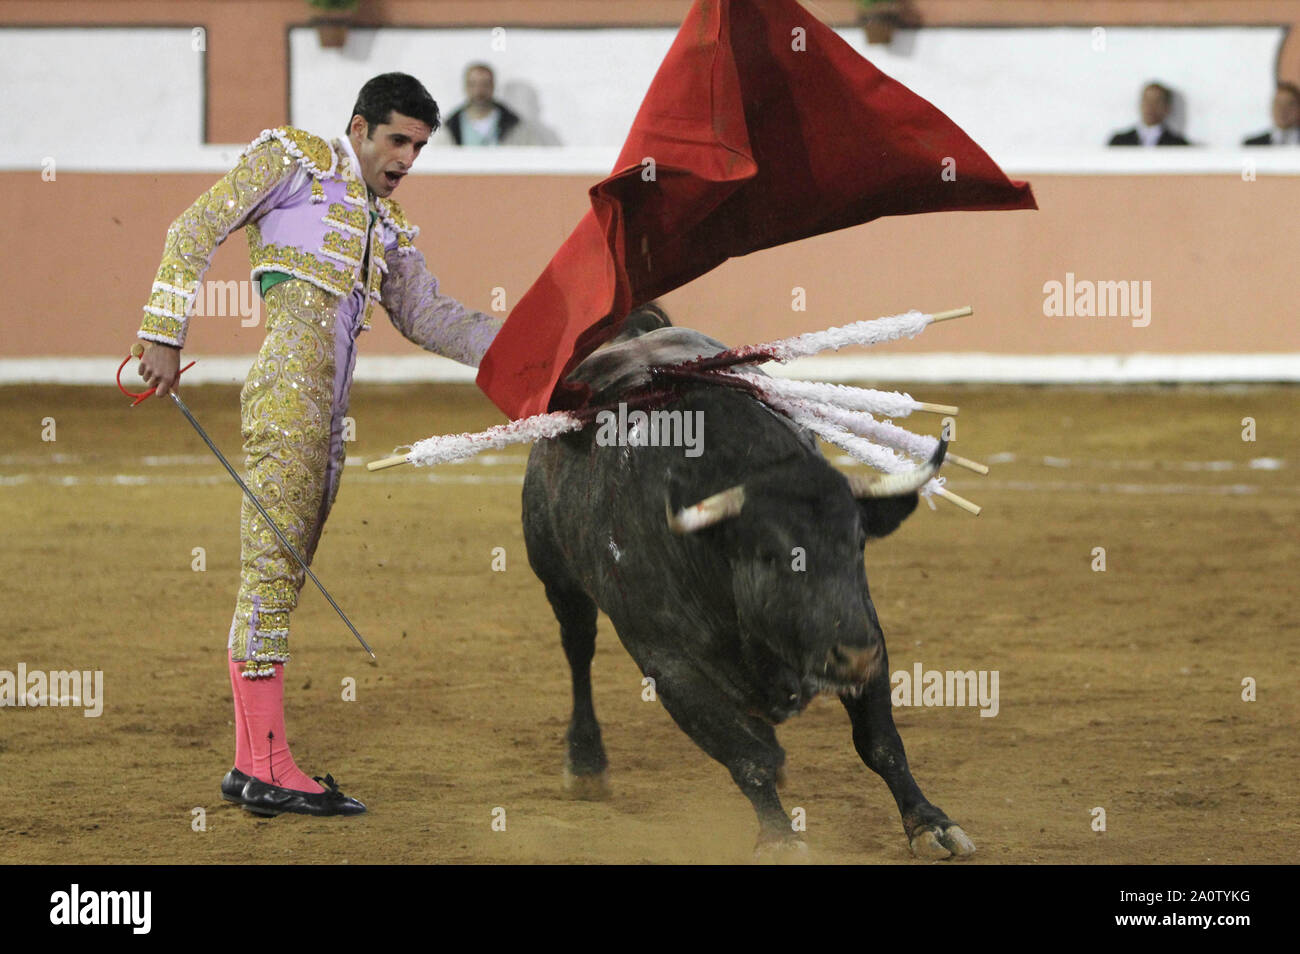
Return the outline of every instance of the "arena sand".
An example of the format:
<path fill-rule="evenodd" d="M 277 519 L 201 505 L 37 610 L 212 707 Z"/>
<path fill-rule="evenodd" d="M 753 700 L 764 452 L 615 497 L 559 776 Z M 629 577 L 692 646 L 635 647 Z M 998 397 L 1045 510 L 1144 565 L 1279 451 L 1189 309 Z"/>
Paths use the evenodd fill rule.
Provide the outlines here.
<path fill-rule="evenodd" d="M 640 675 L 602 616 L 594 666 L 595 700 L 611 762 L 612 800 L 580 803 L 563 797 L 560 782 L 570 692 L 556 624 L 524 554 L 519 517 L 523 448 L 436 470 L 348 471 L 314 568 L 379 653 L 373 666 L 310 584 L 294 623 L 288 683 L 288 735 L 308 774 L 330 773 L 371 809 L 358 819 L 256 818 L 219 800 L 217 784 L 233 758 L 233 730 L 223 653 L 236 584 L 238 491 L 174 408 L 158 401 L 131 411 L 108 385 L 101 388 L 0 388 L 0 500 L 4 670 L 102 670 L 103 715 L 89 719 L 80 708 L 0 708 L 0 860 L 7 863 L 744 862 L 752 858 L 756 819 L 724 768 L 699 751 L 655 702 L 642 701 Z M 987 479 L 954 469 L 950 485 L 986 507 L 981 517 L 922 507 L 895 536 L 868 546 L 867 571 L 895 670 L 998 670 L 999 713 L 983 719 L 975 707 L 895 709 L 917 782 L 978 844 L 974 863 L 1241 863 L 1290 861 L 1297 838 L 1298 715 L 1297 568 L 1300 556 L 1300 390 L 1279 388 L 1093 390 L 916 386 L 918 397 L 961 404 L 956 451 L 995 464 Z M 858 863 L 910 862 L 897 812 L 885 785 L 858 761 L 840 704 L 821 698 L 778 731 L 789 757 L 785 807 L 805 809 L 813 860 Z M 356 388 L 354 465 L 422 436 L 484 427 L 501 419 L 470 385 Z M 195 386 L 183 392 L 195 413 L 239 466 L 237 389 Z M 1242 441 L 1244 417 L 1256 419 L 1257 441 Z M 1257 701 L 1242 701 L 1245 678 L 1257 680 Z M 496 547 L 504 548 L 505 572 L 491 570 Z M 355 679 L 355 701 L 343 701 L 345 679 Z M 496 808 L 505 809 L 505 831 L 491 827 Z M 1095 808 L 1105 809 L 1105 832 L 1094 831 Z"/>

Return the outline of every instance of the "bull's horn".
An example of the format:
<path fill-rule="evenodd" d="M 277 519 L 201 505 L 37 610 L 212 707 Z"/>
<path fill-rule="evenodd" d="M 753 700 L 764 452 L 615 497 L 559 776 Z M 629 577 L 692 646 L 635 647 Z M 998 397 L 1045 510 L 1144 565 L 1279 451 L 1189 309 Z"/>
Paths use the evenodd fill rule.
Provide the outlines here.
<path fill-rule="evenodd" d="M 926 463 L 911 470 L 888 475 L 882 474 L 855 474 L 848 477 L 853 496 L 857 498 L 873 498 L 901 496 L 917 491 L 929 481 L 939 470 L 947 451 L 947 442 L 941 439 L 934 454 Z"/>
<path fill-rule="evenodd" d="M 737 485 L 706 498 L 691 506 L 683 508 L 674 513 L 668 503 L 665 504 L 668 526 L 676 534 L 691 533 L 718 523 L 723 520 L 739 515 L 745 499 L 744 485 Z"/>

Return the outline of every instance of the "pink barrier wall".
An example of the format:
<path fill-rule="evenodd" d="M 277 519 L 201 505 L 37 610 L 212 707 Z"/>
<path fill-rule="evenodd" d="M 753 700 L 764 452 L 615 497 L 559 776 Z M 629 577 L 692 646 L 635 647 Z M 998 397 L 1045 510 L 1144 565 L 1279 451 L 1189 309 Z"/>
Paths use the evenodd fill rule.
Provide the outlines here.
<path fill-rule="evenodd" d="M 929 311 L 970 303 L 979 315 L 899 346 L 910 352 L 974 350 L 1005 353 L 1300 352 L 1295 286 L 1300 240 L 1293 213 L 1300 205 L 1300 177 L 1170 176 L 1043 176 L 1032 178 L 1041 211 L 933 214 L 889 219 L 736 259 L 665 299 L 680 320 L 730 341 L 757 340 L 917 307 Z M 38 172 L 0 173 L 0 200 L 11 223 L 6 255 L 0 257 L 5 356 L 116 354 L 124 350 L 135 332 L 171 219 L 215 178 L 210 174 L 125 175 L 60 173 L 56 183 L 41 183 Z M 418 176 L 403 184 L 400 199 L 423 231 L 418 243 L 447 292 L 476 308 L 490 310 L 494 287 L 504 288 L 507 307 L 513 306 L 587 207 L 587 177 Z M 1067 280 L 1150 282 L 1150 324 L 1140 328 L 1124 317 L 1049 317 L 1044 314 L 1044 283 Z M 213 355 L 255 352 L 261 328 L 241 326 L 237 315 L 196 318 L 190 348 Z M 239 233 L 220 249 L 209 279 L 247 280 L 246 243 Z M 381 316 L 363 347 L 366 353 L 415 353 Z M 806 290 L 807 312 L 792 312 L 792 288 Z"/>

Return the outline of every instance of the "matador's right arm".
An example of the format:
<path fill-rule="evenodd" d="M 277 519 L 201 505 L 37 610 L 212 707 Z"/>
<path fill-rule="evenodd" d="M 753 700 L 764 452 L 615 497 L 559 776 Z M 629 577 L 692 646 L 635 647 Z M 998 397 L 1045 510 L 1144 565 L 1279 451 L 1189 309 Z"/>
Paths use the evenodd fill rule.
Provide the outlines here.
<path fill-rule="evenodd" d="M 305 157 L 283 130 L 266 131 L 242 153 L 237 164 L 172 223 L 167 233 L 162 260 L 155 278 L 137 337 L 179 348 L 183 346 L 189 318 L 203 277 L 217 248 L 227 235 L 311 181 L 303 166 Z"/>

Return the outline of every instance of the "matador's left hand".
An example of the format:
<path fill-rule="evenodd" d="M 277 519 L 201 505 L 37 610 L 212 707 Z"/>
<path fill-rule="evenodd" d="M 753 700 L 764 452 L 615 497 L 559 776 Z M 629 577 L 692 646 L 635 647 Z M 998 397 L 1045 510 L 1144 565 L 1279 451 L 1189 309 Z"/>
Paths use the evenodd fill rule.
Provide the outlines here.
<path fill-rule="evenodd" d="M 156 397 L 163 398 L 176 387 L 180 374 L 179 370 L 181 349 L 158 343 L 150 343 L 142 356 L 139 367 L 139 373 L 148 387 L 156 388 Z"/>

